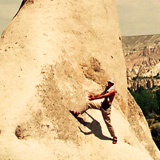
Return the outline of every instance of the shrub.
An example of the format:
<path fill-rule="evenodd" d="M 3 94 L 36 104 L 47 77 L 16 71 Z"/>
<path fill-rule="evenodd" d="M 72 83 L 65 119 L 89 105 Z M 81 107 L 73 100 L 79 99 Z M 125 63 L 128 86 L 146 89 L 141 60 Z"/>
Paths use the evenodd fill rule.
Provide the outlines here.
<path fill-rule="evenodd" d="M 160 98 L 158 102 L 157 94 L 156 94 L 149 90 L 145 89 L 142 87 L 141 87 L 136 91 L 130 90 L 130 92 L 135 99 L 137 103 L 141 108 L 146 118 L 148 118 L 151 113 L 159 113 L 159 108 Z M 159 95 L 160 93 L 160 92 L 158 93 Z"/>

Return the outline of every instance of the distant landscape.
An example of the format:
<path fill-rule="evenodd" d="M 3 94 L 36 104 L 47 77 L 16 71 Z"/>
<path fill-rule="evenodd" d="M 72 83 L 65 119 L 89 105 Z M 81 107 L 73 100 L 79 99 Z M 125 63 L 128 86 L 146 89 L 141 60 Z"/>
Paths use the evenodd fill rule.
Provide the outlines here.
<path fill-rule="evenodd" d="M 155 35 L 133 36 L 126 36 L 122 38 L 123 46 L 123 51 L 125 56 L 127 69 L 127 76 L 128 88 L 131 93 L 142 110 L 147 120 L 149 127 L 150 127 L 152 136 L 155 142 L 159 149 L 160 149 L 160 33 Z"/>

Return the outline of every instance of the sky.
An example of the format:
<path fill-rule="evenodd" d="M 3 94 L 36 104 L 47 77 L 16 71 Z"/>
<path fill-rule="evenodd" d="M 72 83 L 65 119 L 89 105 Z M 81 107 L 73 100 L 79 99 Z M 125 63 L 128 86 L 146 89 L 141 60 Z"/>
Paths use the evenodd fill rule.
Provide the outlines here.
<path fill-rule="evenodd" d="M 160 0 L 116 0 L 117 4 L 117 8 L 119 20 L 120 27 L 121 33 L 123 36 L 132 35 L 145 35 L 156 34 L 160 34 Z"/>
<path fill-rule="evenodd" d="M 117 9 L 119 20 L 120 28 L 122 36 L 146 35 L 155 34 L 160 34 L 160 0 L 116 0 L 117 5 Z M 22 1 L 23 0 L 0 0 L 0 34 L 2 33 L 6 26 L 7 26 L 18 10 Z"/>
<path fill-rule="evenodd" d="M 23 0 L 0 0 L 0 35 L 12 19 L 18 10 L 22 1 Z"/>

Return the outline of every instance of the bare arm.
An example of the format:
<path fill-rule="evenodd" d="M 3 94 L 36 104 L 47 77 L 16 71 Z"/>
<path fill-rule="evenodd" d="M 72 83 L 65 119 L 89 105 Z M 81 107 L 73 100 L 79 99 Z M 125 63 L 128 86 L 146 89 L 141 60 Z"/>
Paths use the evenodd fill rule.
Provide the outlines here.
<path fill-rule="evenodd" d="M 88 96 L 90 101 L 91 100 L 92 100 L 105 98 L 109 97 L 111 94 L 116 93 L 115 89 L 113 89 L 108 93 L 104 94 L 90 95 Z"/>

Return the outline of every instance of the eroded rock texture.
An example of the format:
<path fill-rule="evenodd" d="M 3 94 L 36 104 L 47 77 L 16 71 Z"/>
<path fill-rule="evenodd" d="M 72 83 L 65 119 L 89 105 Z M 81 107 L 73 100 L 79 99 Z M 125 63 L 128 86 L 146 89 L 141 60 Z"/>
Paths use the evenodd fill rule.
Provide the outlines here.
<path fill-rule="evenodd" d="M 127 160 L 132 158 L 140 160 L 159 159 L 159 153 L 151 138 L 150 132 L 142 113 L 133 100 L 128 104 L 127 82 L 126 73 L 125 60 L 122 50 L 115 1 L 111 0 L 95 0 L 91 1 L 81 0 L 34 0 L 34 3 L 26 2 L 12 21 L 2 34 L 0 42 L 0 84 L 1 95 L 0 108 L 1 112 L 0 121 L 0 128 L 1 132 L 0 137 L 0 159 L 33 160 L 51 160 L 55 159 L 59 160 L 64 159 L 78 160 L 94 159 Z M 100 111 L 90 110 L 86 114 L 82 115 L 81 121 L 77 121 L 70 113 L 69 110 L 79 110 L 86 105 L 88 93 L 93 93 L 101 92 L 107 80 L 114 77 L 117 94 L 112 107 L 112 120 L 118 139 L 118 145 L 113 145 L 109 134 L 102 117 Z M 130 113 L 137 114 L 134 118 Z M 143 133 L 144 137 L 139 133 Z"/>

